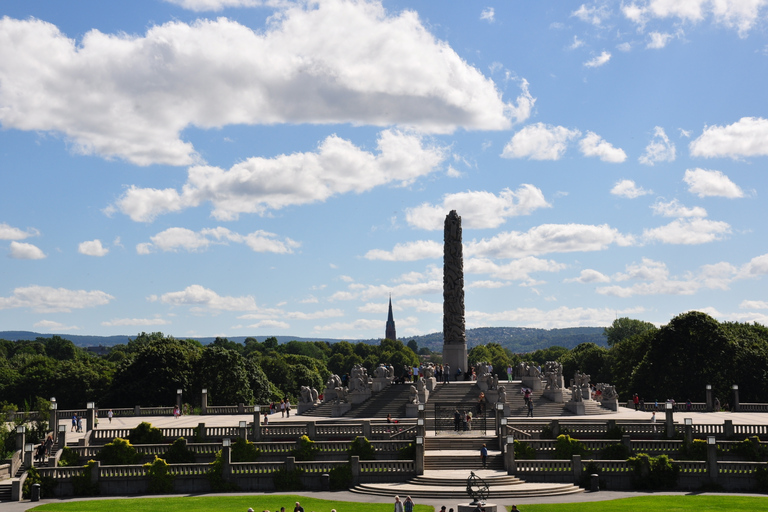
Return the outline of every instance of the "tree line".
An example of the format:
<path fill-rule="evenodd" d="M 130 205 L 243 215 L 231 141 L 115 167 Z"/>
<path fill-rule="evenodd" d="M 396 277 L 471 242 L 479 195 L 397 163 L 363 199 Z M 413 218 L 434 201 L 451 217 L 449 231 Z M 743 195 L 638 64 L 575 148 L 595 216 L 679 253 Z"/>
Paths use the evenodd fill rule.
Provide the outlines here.
<path fill-rule="evenodd" d="M 125 344 L 111 347 L 105 355 L 96 355 L 59 336 L 18 341 L 0 340 L 0 408 L 34 409 L 38 401 L 56 397 L 61 409 L 84 407 L 86 401 L 94 401 L 102 407 L 158 406 L 175 404 L 177 388 L 183 389 L 183 401 L 197 407 L 203 387 L 208 390 L 208 405 L 261 404 L 287 397 L 295 402 L 302 384 L 322 390 L 329 375 L 348 373 L 354 364 L 363 364 L 371 374 L 378 363 L 391 363 L 399 374 L 404 366 L 416 366 L 421 361 L 441 362 L 440 354 L 411 342 L 383 340 L 378 344 L 318 341 L 278 343 L 274 337 L 261 342 L 250 337 L 239 343 L 220 338 L 205 346 L 192 339 L 178 339 L 158 333 L 142 333 Z M 557 345 L 527 353 L 514 353 L 495 342 L 475 347 L 469 353 L 469 363 L 490 362 L 501 380 L 505 380 L 507 367 L 525 361 L 542 365 L 547 361 L 561 361 L 567 383 L 576 370 L 590 374 L 592 383 L 603 382 L 615 385 L 622 401 L 637 393 L 647 400 L 704 401 L 705 387 L 708 383 L 724 404 L 729 398 L 732 384 L 738 384 L 741 402 L 768 402 L 768 328 L 755 323 L 719 322 L 702 312 L 690 312 L 677 316 L 661 327 L 635 319 L 619 318 L 603 331 L 608 347 L 586 342 L 569 349 Z"/>

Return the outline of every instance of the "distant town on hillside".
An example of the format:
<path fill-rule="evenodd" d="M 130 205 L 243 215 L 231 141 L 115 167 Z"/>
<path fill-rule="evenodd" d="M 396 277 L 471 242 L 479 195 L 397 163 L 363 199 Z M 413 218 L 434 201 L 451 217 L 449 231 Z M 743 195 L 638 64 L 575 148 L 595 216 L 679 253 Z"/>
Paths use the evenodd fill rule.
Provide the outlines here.
<path fill-rule="evenodd" d="M 582 343 L 591 342 L 601 346 L 607 346 L 603 333 L 604 327 L 579 327 L 556 329 L 546 329 L 515 327 L 484 327 L 482 328 L 467 329 L 466 336 L 469 348 L 490 343 L 497 343 L 515 353 L 525 353 L 552 346 L 560 346 L 570 349 Z M 0 338 L 11 341 L 22 340 L 33 340 L 37 338 L 49 338 L 56 335 L 69 340 L 79 347 L 108 347 L 126 343 L 137 335 L 98 336 L 46 333 L 39 333 L 27 331 L 0 331 Z M 420 348 L 428 348 L 433 351 L 441 351 L 443 339 L 441 331 L 425 335 L 398 338 L 405 343 L 413 339 Z M 292 341 L 325 341 L 332 343 L 342 341 L 341 339 L 259 335 L 251 337 L 261 342 L 268 338 L 275 337 L 280 344 Z M 205 345 L 213 342 L 216 337 L 192 337 Z M 376 344 L 380 339 L 357 340 L 348 339 L 343 341 Z M 235 336 L 226 338 L 233 342 L 243 343 L 247 336 Z M 181 336 L 184 339 L 190 338 Z"/>

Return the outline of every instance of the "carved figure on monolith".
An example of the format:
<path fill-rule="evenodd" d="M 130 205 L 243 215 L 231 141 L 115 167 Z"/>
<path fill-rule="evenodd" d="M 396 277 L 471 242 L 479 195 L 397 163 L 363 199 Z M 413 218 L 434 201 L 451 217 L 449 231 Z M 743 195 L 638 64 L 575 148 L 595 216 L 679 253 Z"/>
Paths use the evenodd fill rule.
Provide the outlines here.
<path fill-rule="evenodd" d="M 462 236 L 461 217 L 453 210 L 446 216 L 444 228 L 444 274 L 443 278 L 444 296 L 443 334 L 444 338 L 443 355 L 443 364 L 448 364 L 452 368 L 459 369 L 463 372 L 467 371 L 467 347 L 465 325 Z"/>

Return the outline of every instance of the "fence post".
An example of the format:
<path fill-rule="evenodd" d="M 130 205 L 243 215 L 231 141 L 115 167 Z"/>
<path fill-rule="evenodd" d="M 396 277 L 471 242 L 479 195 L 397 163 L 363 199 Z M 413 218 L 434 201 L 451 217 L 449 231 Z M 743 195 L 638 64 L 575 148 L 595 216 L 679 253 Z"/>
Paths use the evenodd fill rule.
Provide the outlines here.
<path fill-rule="evenodd" d="M 514 446 L 514 440 L 513 436 L 506 436 L 505 441 L 504 461 L 506 470 L 508 475 L 514 475 L 516 472 L 515 451 Z"/>
<path fill-rule="evenodd" d="M 202 390 L 201 403 L 201 412 L 202 416 L 207 414 L 208 401 L 208 397 L 207 388 L 203 388 Z"/>
<path fill-rule="evenodd" d="M 356 486 L 360 484 L 360 460 L 359 456 L 352 456 L 350 462 L 351 469 L 352 475 L 352 486 Z"/>
<path fill-rule="evenodd" d="M 135 405 L 134 408 L 134 416 L 139 417 L 141 416 L 141 406 L 139 405 Z"/>
<path fill-rule="evenodd" d="M 552 420 L 550 423 L 550 428 L 552 432 L 552 436 L 554 440 L 555 439 L 560 435 L 560 425 L 558 420 Z"/>
<path fill-rule="evenodd" d="M 706 412 L 712 412 L 713 410 L 712 389 L 712 388 L 711 384 L 707 384 L 706 387 Z"/>
<path fill-rule="evenodd" d="M 261 419 L 259 407 L 257 404 L 254 408 L 253 436 L 255 442 L 261 441 L 261 428 L 260 421 Z"/>
<path fill-rule="evenodd" d="M 718 477 L 717 445 L 715 436 L 707 436 L 707 475 L 711 483 L 717 483 Z"/>
<path fill-rule="evenodd" d="M 739 392 L 739 388 L 737 384 L 732 385 L 733 395 L 733 406 L 732 411 L 735 412 L 740 412 Z"/>
<path fill-rule="evenodd" d="M 731 420 L 724 420 L 723 429 L 723 431 L 725 439 L 731 439 L 734 435 L 733 421 Z"/>
<path fill-rule="evenodd" d="M 307 435 L 311 440 L 315 440 L 317 438 L 316 429 L 316 423 L 315 421 L 311 421 L 306 424 L 307 431 Z"/>
<path fill-rule="evenodd" d="M 91 467 L 91 483 L 94 487 L 99 485 L 100 470 L 100 461 L 96 460 Z"/>
<path fill-rule="evenodd" d="M 363 436 L 367 439 L 371 439 L 372 437 L 372 431 L 371 424 L 370 420 L 364 420 L 362 426 L 362 430 Z"/>
<path fill-rule="evenodd" d="M 416 438 L 415 464 L 416 474 L 419 475 L 424 475 L 424 455 L 425 449 L 424 444 L 425 438 L 420 436 Z"/>
<path fill-rule="evenodd" d="M 197 428 L 198 430 L 196 442 L 202 443 L 206 441 L 206 428 L 205 423 L 199 423 Z"/>
<path fill-rule="evenodd" d="M 577 486 L 580 482 L 582 473 L 582 469 L 581 456 L 575 453 L 572 457 L 572 463 L 573 481 Z"/>
<path fill-rule="evenodd" d="M 241 414 L 245 413 L 245 407 L 244 403 L 238 403 L 238 413 Z"/>

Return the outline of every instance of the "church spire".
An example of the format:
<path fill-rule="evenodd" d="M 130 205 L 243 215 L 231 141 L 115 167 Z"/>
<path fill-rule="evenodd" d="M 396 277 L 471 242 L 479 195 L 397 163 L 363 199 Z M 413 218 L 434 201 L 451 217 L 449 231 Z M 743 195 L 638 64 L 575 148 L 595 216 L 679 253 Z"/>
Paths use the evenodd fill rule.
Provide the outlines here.
<path fill-rule="evenodd" d="M 389 300 L 388 318 L 386 324 L 385 339 L 397 340 L 396 334 L 395 323 L 393 316 L 392 303 L 391 298 L 391 294 Z"/>

